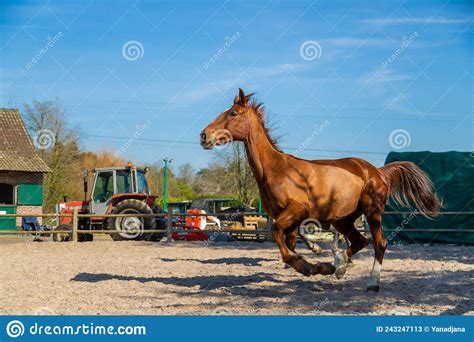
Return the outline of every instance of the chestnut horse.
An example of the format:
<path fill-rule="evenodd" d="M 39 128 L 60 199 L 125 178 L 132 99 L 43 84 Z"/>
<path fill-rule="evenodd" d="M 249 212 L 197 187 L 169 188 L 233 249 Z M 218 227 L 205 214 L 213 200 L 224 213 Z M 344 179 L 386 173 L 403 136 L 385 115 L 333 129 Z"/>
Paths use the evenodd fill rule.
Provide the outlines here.
<path fill-rule="evenodd" d="M 366 218 L 372 234 L 375 254 L 373 266 L 366 290 L 379 291 L 381 267 L 387 245 L 382 229 L 381 222 L 383 211 L 388 198 L 391 193 L 396 202 L 406 207 L 412 204 L 425 216 L 436 216 L 442 204 L 432 190 L 432 183 L 428 177 L 421 169 L 411 162 L 396 162 L 377 168 L 366 161 L 358 158 L 347 158 L 335 160 L 306 160 L 284 153 L 276 146 L 264 124 L 264 109 L 262 104 L 250 99 L 253 94 L 245 95 L 243 90 L 239 88 L 239 94 L 235 97 L 233 105 L 223 112 L 201 132 L 200 141 L 204 149 L 227 143 L 231 140 L 244 142 L 248 160 L 258 186 L 264 210 L 273 218 L 272 233 L 281 253 L 283 261 L 305 276 L 318 274 L 327 275 L 335 273 L 339 277 L 344 275 L 349 258 L 366 246 L 369 242 L 354 226 L 354 221 L 363 214 Z M 300 224 L 309 220 L 317 221 L 323 224 L 330 224 L 347 238 L 350 244 L 344 252 L 336 255 L 334 265 L 330 263 L 321 263 L 311 264 L 295 252 L 295 248 Z"/>

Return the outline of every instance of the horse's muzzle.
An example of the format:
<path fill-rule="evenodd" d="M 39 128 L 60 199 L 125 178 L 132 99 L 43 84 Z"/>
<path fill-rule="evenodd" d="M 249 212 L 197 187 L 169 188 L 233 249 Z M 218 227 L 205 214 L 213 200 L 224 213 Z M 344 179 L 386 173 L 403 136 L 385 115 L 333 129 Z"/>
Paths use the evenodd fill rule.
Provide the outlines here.
<path fill-rule="evenodd" d="M 213 145 L 212 142 L 208 142 L 207 139 L 207 135 L 204 129 L 200 134 L 200 142 L 201 146 L 205 149 L 212 149 Z"/>

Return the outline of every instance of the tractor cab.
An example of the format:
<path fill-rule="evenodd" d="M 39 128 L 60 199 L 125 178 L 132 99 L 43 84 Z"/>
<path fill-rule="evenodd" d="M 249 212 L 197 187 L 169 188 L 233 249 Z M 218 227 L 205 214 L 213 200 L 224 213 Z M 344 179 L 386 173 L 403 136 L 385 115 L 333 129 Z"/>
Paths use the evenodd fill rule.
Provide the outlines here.
<path fill-rule="evenodd" d="M 91 217 L 80 217 L 79 222 L 80 230 L 98 230 L 102 229 L 116 231 L 110 234 L 114 240 L 160 240 L 163 234 L 146 233 L 147 230 L 162 229 L 165 221 L 161 218 L 134 216 L 129 216 L 135 214 L 140 215 L 144 214 L 149 215 L 161 212 L 160 208 L 155 205 L 155 196 L 151 195 L 145 176 L 149 168 L 141 168 L 129 163 L 125 166 L 119 167 L 96 168 L 91 171 L 94 175 L 92 189 L 88 197 L 89 172 L 84 170 L 84 201 L 67 201 L 57 204 L 57 213 L 70 215 L 76 208 L 79 214 L 97 214 Z M 58 217 L 58 231 L 72 231 L 72 218 L 67 216 Z M 65 241 L 71 237 L 69 233 L 63 236 L 59 233 L 52 236 L 57 241 Z M 92 241 L 92 235 L 84 233 L 78 237 L 83 241 Z M 107 217 L 103 215 L 125 215 L 122 217 Z"/>
<path fill-rule="evenodd" d="M 90 209 L 92 213 L 99 214 L 105 214 L 112 203 L 125 196 L 129 197 L 132 194 L 137 194 L 149 196 L 150 192 L 145 175 L 148 170 L 147 168 L 143 169 L 129 164 L 124 167 L 101 168 L 97 168 L 92 171 L 95 175 L 94 182 L 90 197 Z M 87 193 L 87 174 L 84 178 L 84 188 Z"/>

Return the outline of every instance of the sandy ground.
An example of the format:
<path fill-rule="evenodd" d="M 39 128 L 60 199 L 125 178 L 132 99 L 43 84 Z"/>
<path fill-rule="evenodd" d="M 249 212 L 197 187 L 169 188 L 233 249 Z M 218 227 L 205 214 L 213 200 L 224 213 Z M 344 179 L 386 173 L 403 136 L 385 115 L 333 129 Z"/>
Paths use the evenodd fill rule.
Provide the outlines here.
<path fill-rule="evenodd" d="M 473 292 L 474 260 L 474 247 L 452 246 L 389 246 L 383 268 L 381 293 L 365 293 L 365 286 L 373 259 L 371 250 L 366 249 L 357 255 L 345 278 L 339 280 L 334 277 L 315 276 L 306 278 L 283 266 L 276 245 L 269 243 L 237 242 L 206 246 L 201 242 L 182 242 L 168 243 L 95 241 L 91 243 L 57 243 L 47 242 L 35 243 L 25 239 L 1 238 L 0 243 L 0 314 L 135 314 L 245 314 L 295 315 L 374 314 L 380 315 L 441 314 L 474 314 Z M 311 260 L 333 260 L 327 248 L 321 257 L 313 256 L 302 244 L 298 244 L 298 250 Z"/>

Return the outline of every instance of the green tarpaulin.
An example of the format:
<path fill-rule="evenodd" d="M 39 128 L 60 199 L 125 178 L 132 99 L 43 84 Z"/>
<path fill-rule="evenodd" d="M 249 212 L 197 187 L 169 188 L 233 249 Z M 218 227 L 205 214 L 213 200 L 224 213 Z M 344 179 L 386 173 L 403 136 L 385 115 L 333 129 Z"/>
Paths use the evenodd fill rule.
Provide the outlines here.
<path fill-rule="evenodd" d="M 443 243 L 474 244 L 474 233 L 460 231 L 468 229 L 474 230 L 474 215 L 466 213 L 474 211 L 474 154 L 467 152 L 445 152 L 441 153 L 425 152 L 390 152 L 384 164 L 396 161 L 411 161 L 424 170 L 429 176 L 439 197 L 442 198 L 444 206 L 441 212 L 459 212 L 455 214 L 446 214 L 431 220 L 418 215 L 410 214 L 411 210 L 399 207 L 390 200 L 387 205 L 385 211 L 403 211 L 407 214 L 383 214 L 383 226 L 387 239 L 391 242 L 416 243 Z M 429 229 L 434 231 L 427 232 L 411 231 L 415 229 Z M 442 233 L 438 230 L 450 230 Z"/>

